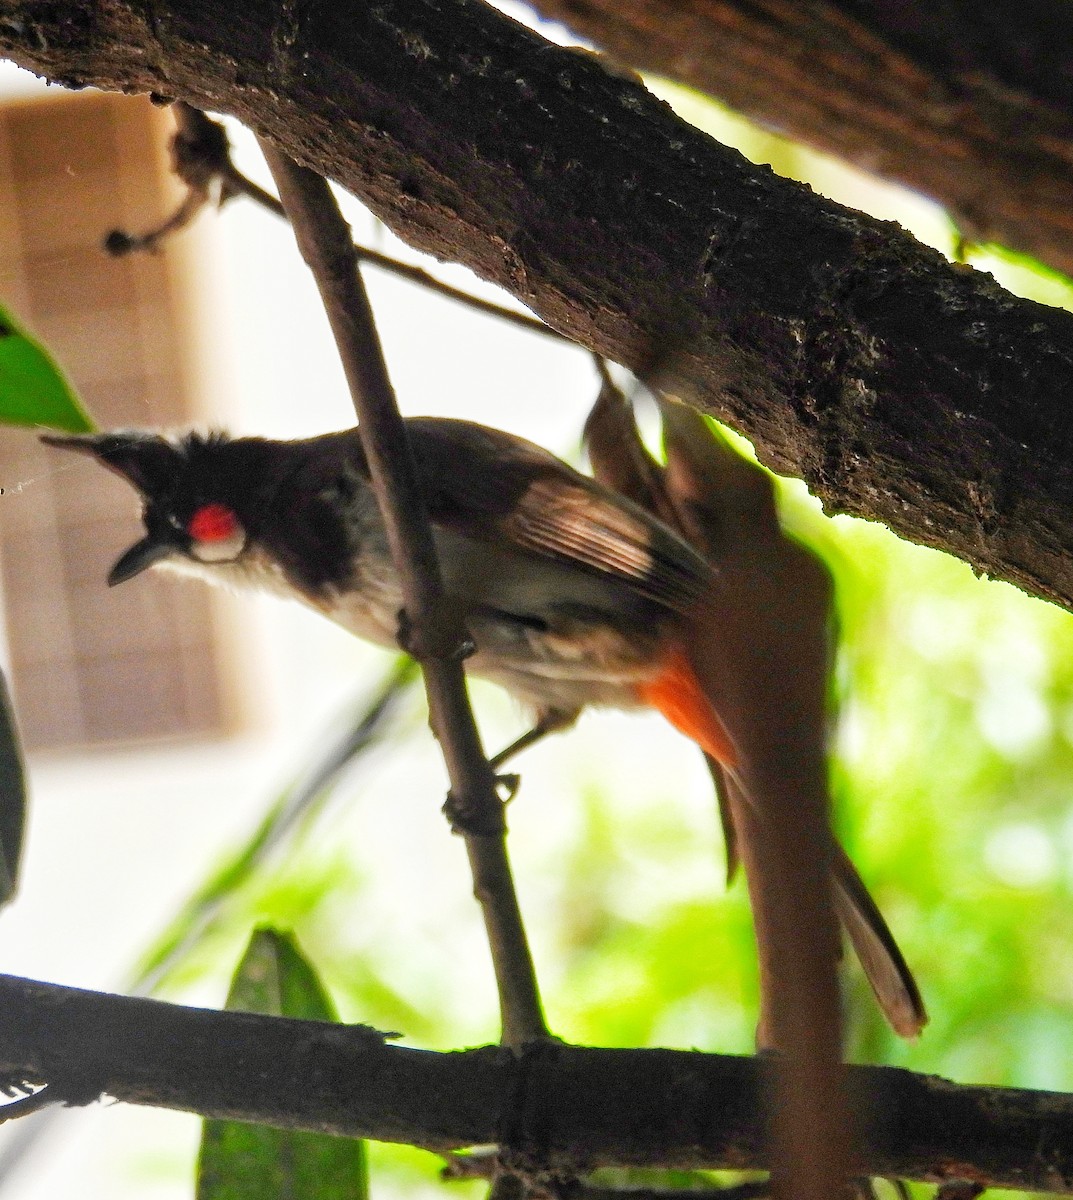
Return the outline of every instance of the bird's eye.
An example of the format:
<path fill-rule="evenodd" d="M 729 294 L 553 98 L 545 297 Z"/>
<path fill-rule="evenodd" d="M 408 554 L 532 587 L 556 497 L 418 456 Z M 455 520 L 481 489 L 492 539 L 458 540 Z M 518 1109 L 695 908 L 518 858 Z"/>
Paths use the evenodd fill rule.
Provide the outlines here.
<path fill-rule="evenodd" d="M 212 562 L 227 561 L 236 558 L 245 546 L 246 532 L 232 509 L 221 503 L 208 503 L 196 509 L 187 522 L 186 530 L 191 539 L 190 553 L 201 561 Z"/>

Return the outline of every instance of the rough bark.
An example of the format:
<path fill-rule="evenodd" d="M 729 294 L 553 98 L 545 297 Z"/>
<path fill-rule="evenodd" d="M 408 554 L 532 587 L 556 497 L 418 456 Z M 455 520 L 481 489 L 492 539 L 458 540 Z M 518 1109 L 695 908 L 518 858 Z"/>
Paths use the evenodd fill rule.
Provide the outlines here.
<path fill-rule="evenodd" d="M 491 1047 L 455 1053 L 436 1053 L 392 1045 L 373 1030 L 194 1008 L 103 994 L 0 976 L 0 1080 L 46 1080 L 73 1103 L 89 1103 L 103 1093 L 127 1102 L 299 1129 L 420 1145 L 442 1151 L 479 1144 L 500 1144 L 515 1165 L 572 1174 L 602 1166 L 700 1168 L 765 1166 L 761 1092 L 762 1060 L 665 1050 L 618 1050 L 546 1045 L 519 1056 Z M 862 1121 L 861 1170 L 872 1174 L 924 1180 L 969 1179 L 996 1186 L 1073 1193 L 1073 1096 L 1023 1090 L 959 1086 L 939 1078 L 891 1068 L 849 1067 L 849 1087 Z"/>
<path fill-rule="evenodd" d="M 655 371 L 665 386 L 746 432 L 774 469 L 803 476 L 829 508 L 883 520 L 907 537 L 957 553 L 978 567 L 1066 605 L 1073 604 L 1073 415 L 1065 395 L 1073 364 L 1073 316 L 1007 295 L 986 276 L 950 265 L 891 225 L 860 216 L 757 168 L 684 124 L 634 82 L 608 73 L 588 55 L 556 48 L 475 0 L 382 0 L 374 5 L 279 5 L 273 0 L 113 0 L 90 7 L 79 0 L 0 0 L 0 51 L 60 82 L 160 92 L 234 114 L 299 159 L 345 184 L 413 245 L 462 262 L 506 287 L 561 330 L 634 369 Z"/>
<path fill-rule="evenodd" d="M 969 238 L 1006 244 L 1069 274 L 1073 272 L 1073 81 L 1067 52 L 1073 43 L 1073 11 L 1065 0 L 1035 0 L 981 4 L 976 0 L 945 0 L 941 3 L 897 0 L 531 0 L 543 14 L 561 20 L 626 63 L 679 80 L 719 98 L 758 121 L 935 198 L 947 208 Z"/>

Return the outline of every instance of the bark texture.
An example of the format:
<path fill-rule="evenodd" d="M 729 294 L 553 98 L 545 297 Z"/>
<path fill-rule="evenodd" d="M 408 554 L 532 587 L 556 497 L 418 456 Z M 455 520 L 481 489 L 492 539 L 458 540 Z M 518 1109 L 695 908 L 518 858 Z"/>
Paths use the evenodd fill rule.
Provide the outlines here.
<path fill-rule="evenodd" d="M 98 0 L 0 0 L 0 51 L 59 82 L 162 93 L 238 116 L 293 156 L 346 185 L 413 245 L 464 263 L 510 290 L 561 331 L 641 372 L 749 434 L 770 467 L 804 477 L 829 508 L 881 520 L 912 539 L 949 550 L 978 568 L 1068 606 L 1073 604 L 1073 413 L 1066 394 L 1073 371 L 1073 316 L 1010 296 L 983 274 L 952 266 L 894 226 L 861 216 L 758 168 L 683 123 L 636 83 L 609 73 L 588 55 L 555 47 L 475 0 L 383 0 L 371 5 L 280 4 L 273 0 Z"/>
<path fill-rule="evenodd" d="M 532 0 L 540 12 L 560 20 L 626 63 L 682 81 L 721 99 L 760 122 L 935 198 L 946 207 L 970 239 L 1007 244 L 1069 274 L 1073 271 L 1073 78 L 1068 51 L 1073 42 L 1073 9 L 1063 0 L 1030 0 L 981 4 L 976 0 L 807 0 Z"/>
<path fill-rule="evenodd" d="M 573 1175 L 601 1166 L 698 1168 L 763 1167 L 762 1060 L 667 1050 L 618 1050 L 546 1045 L 519 1055 L 492 1047 L 440 1054 L 391 1045 L 376 1030 L 169 1005 L 0 976 L 0 1080 L 46 1080 L 71 1103 L 88 1104 L 103 1093 L 123 1101 L 290 1128 L 402 1142 L 442 1151 L 479 1144 L 500 1144 L 513 1166 Z M 853 1103 L 862 1120 L 861 1172 L 928 1181 L 968 1179 L 992 1186 L 1073 1193 L 1073 1097 L 1052 1093 L 964 1086 L 894 1068 L 849 1067 L 847 1073 Z"/>

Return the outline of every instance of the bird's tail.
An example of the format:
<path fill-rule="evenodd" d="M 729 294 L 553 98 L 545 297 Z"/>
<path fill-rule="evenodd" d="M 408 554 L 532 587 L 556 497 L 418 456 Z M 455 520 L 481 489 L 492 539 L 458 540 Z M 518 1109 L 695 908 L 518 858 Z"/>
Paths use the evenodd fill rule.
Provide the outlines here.
<path fill-rule="evenodd" d="M 831 870 L 834 907 L 840 922 L 851 942 L 879 1005 L 892 1028 L 902 1037 L 915 1038 L 920 1034 L 928 1018 L 916 981 L 884 918 L 845 851 L 836 841 L 833 847 Z"/>
<path fill-rule="evenodd" d="M 793 824 L 807 807 L 827 813 L 826 760 L 827 690 L 830 656 L 831 583 L 824 564 L 780 529 L 770 477 L 716 436 L 698 414 L 675 403 L 662 405 L 669 463 L 663 468 L 644 449 L 625 400 L 606 382 L 587 431 L 594 473 L 669 523 L 717 568 L 717 591 L 686 625 L 684 643 L 669 647 L 660 673 L 641 690 L 641 698 L 705 750 L 715 783 L 727 838 L 728 875 L 741 855 L 756 912 L 757 842 L 774 819 Z M 885 921 L 844 851 L 828 836 L 816 853 L 827 862 L 832 906 L 857 955 L 884 1014 L 899 1035 L 915 1037 L 927 1019 L 917 985 Z M 762 1010 L 765 1006 L 765 978 L 774 976 L 771 939 L 758 927 Z M 787 862 L 786 870 L 801 870 L 802 863 Z"/>

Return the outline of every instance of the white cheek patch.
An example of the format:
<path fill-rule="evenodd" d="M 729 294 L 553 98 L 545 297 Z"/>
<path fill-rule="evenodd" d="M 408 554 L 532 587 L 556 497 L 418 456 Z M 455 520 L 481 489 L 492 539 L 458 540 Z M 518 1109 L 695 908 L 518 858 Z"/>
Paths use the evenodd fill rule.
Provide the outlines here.
<path fill-rule="evenodd" d="M 208 540 L 192 540 L 189 551 L 192 557 L 201 562 L 210 563 L 228 562 L 237 559 L 246 546 L 246 532 L 236 521 L 234 529 L 225 537 Z"/>

